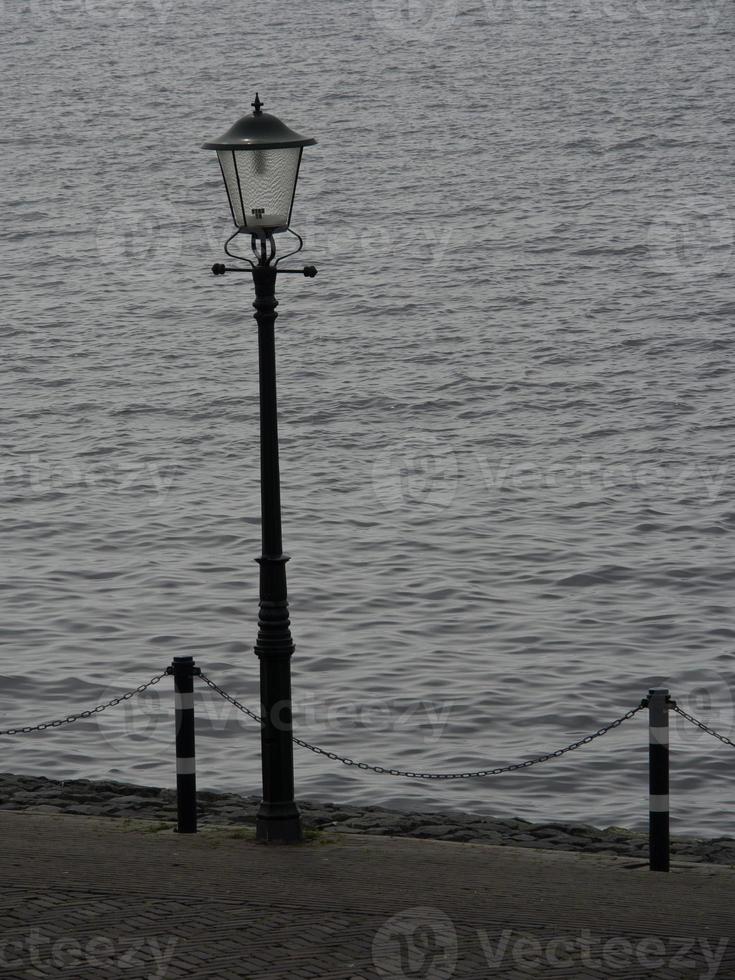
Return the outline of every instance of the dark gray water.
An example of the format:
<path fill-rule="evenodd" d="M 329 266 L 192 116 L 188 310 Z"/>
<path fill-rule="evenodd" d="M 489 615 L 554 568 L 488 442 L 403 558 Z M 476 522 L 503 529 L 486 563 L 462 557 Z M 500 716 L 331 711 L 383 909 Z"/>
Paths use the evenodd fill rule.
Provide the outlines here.
<path fill-rule="evenodd" d="M 258 516 L 256 347 L 247 278 L 209 276 L 231 226 L 216 159 L 198 148 L 247 110 L 257 88 L 268 109 L 320 143 L 305 151 L 293 220 L 319 278 L 282 278 L 278 327 L 284 516 L 295 640 L 294 681 L 299 735 L 355 758 L 401 768 L 442 771 L 494 766 L 560 747 L 626 712 L 652 686 L 669 686 L 682 705 L 734 736 L 733 407 L 733 7 L 720 2 L 406 3 L 275 5 L 21 0 L 1 6 L 3 224 L 2 430 L 1 728 L 62 716 L 136 686 L 179 654 L 192 653 L 212 677 L 255 708 Z M 297 750 L 300 796 L 640 825 L 646 817 L 646 726 L 641 715 L 593 744 L 528 771 L 483 782 L 415 783 L 364 774 Z M 60 777 L 109 775 L 140 782 L 173 784 L 168 681 L 152 696 L 60 730 L 3 741 L 2 769 Z M 674 719 L 672 808 L 679 832 L 732 833 L 732 749 Z M 201 785 L 254 791 L 259 781 L 258 732 L 226 705 L 202 695 L 199 755 Z"/>

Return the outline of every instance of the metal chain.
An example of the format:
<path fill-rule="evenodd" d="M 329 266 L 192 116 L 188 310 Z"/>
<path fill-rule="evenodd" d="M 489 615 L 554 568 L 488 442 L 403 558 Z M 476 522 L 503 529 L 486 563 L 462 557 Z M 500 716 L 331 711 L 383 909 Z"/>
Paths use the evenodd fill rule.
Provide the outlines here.
<path fill-rule="evenodd" d="M 81 711 L 77 714 L 70 715 L 65 718 L 42 723 L 34 726 L 26 726 L 0 731 L 0 736 L 9 736 L 37 731 L 42 731 L 49 728 L 56 728 L 66 724 L 72 723 L 80 719 L 85 719 L 94 715 L 144 692 L 145 690 L 159 682 L 168 673 L 165 671 L 156 675 L 147 682 L 130 691 L 116 697 L 105 703 L 88 710 Z"/>
<path fill-rule="evenodd" d="M 238 709 L 249 716 L 259 724 L 262 724 L 262 719 L 257 715 L 234 698 L 221 689 L 218 685 L 209 679 L 203 672 L 198 675 L 208 686 Z"/>
<path fill-rule="evenodd" d="M 705 724 L 686 712 L 674 703 L 670 705 L 674 711 L 699 728 L 726 744 L 735 747 L 735 742 L 723 735 L 717 732 Z"/>
<path fill-rule="evenodd" d="M 592 741 L 631 718 L 647 705 L 643 700 L 638 706 L 594 733 L 576 741 L 565 747 L 538 757 L 494 769 L 455 773 L 427 773 L 399 770 L 356 761 L 312 744 L 292 735 L 292 739 L 294 743 L 315 753 L 348 766 L 377 773 L 409 778 L 446 780 L 489 776 L 522 769 L 560 756 Z M 202 673 L 201 678 L 212 689 L 237 708 L 259 723 L 262 719 L 223 690 Z"/>

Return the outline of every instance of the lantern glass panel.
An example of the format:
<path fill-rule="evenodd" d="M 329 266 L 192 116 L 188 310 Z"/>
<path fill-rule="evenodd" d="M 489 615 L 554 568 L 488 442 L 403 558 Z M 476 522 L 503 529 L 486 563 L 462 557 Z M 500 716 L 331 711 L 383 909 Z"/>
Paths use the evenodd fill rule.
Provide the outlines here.
<path fill-rule="evenodd" d="M 239 228 L 265 228 L 288 227 L 290 219 L 302 147 L 244 150 L 217 150 L 235 222 Z"/>

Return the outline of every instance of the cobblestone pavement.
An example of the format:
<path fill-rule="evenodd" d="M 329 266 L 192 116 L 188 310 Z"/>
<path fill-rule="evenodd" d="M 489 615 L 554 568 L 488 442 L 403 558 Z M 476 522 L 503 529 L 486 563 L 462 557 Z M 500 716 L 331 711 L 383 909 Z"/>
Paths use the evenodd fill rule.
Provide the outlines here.
<path fill-rule="evenodd" d="M 90 980 L 173 980 L 180 977 L 220 980 L 432 980 L 539 977 L 569 980 L 735 978 L 735 916 L 730 912 L 735 870 L 715 865 L 675 865 L 670 874 L 653 874 L 631 858 L 396 838 L 332 835 L 300 847 L 261 846 L 231 828 L 185 837 L 138 823 L 73 816 L 1 812 L 0 977 Z"/>

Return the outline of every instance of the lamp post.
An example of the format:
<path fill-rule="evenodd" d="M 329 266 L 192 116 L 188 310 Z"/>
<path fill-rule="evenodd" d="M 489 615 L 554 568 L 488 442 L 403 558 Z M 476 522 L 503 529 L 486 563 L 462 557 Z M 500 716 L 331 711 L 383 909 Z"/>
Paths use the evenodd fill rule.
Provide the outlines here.
<path fill-rule="evenodd" d="M 263 841 L 295 842 L 302 839 L 300 816 L 294 798 L 290 662 L 294 649 L 290 628 L 285 564 L 289 559 L 282 549 L 275 345 L 276 298 L 275 287 L 278 272 L 299 272 L 310 278 L 318 272 L 312 265 L 298 269 L 277 269 L 282 257 L 277 259 L 274 235 L 289 232 L 298 240 L 298 246 L 286 255 L 296 254 L 304 243 L 289 227 L 303 147 L 317 142 L 294 132 L 273 115 L 264 112 L 257 92 L 252 113 L 241 118 L 220 139 L 203 144 L 203 149 L 216 149 L 236 230 L 223 246 L 230 257 L 248 262 L 251 268 L 216 264 L 211 269 L 216 276 L 231 271 L 252 271 L 255 292 L 254 313 L 258 328 L 260 408 L 260 439 L 262 554 L 257 560 L 260 567 L 259 627 L 255 650 L 260 662 L 261 738 L 263 794 L 256 820 L 256 839 Z M 228 245 L 239 234 L 248 234 L 256 261 L 230 252 Z"/>

